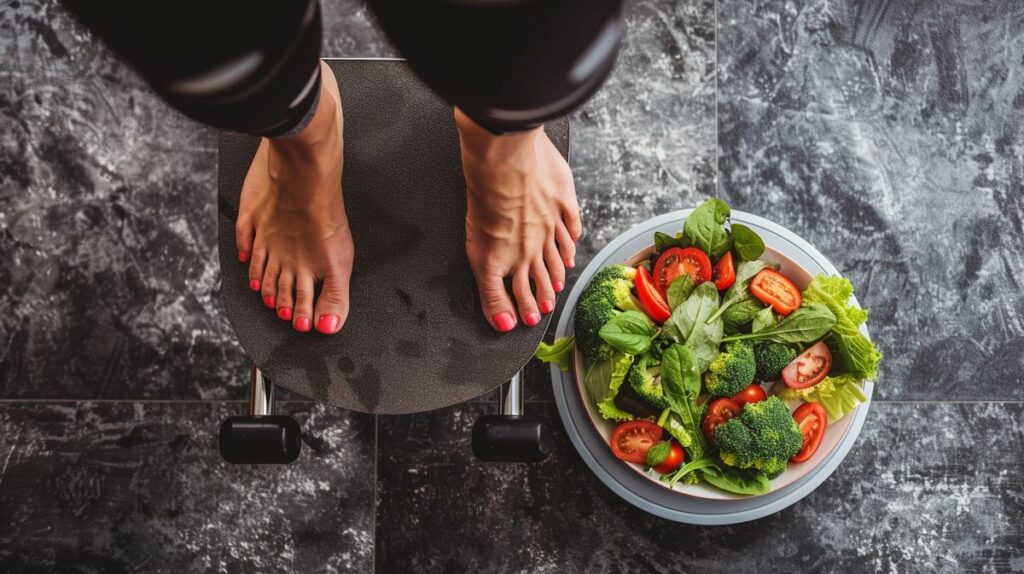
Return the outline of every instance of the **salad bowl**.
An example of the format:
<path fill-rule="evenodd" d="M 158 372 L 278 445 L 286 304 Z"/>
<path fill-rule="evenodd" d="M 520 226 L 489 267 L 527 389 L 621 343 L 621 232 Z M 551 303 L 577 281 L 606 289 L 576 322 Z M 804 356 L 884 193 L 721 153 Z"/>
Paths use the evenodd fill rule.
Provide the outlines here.
<path fill-rule="evenodd" d="M 678 483 L 670 489 L 682 495 L 713 500 L 726 500 L 762 496 L 786 487 L 806 475 L 825 460 L 830 452 L 839 446 L 844 435 L 850 430 L 852 413 L 829 425 L 816 452 L 806 462 L 790 464 L 785 472 L 771 481 L 772 490 L 765 494 L 737 495 L 713 487 L 705 483 L 691 484 Z M 577 391 L 591 423 L 606 442 L 610 442 L 612 434 L 618 423 L 601 417 L 583 381 L 583 374 L 586 368 L 585 360 L 579 350 L 575 348 L 573 363 Z M 780 251 L 768 245 L 761 259 L 765 261 L 778 263 L 782 273 L 792 280 L 801 291 L 805 289 L 815 275 Z M 644 465 L 618 461 L 663 488 L 671 488 L 660 480 L 659 476 Z M 620 263 L 632 267 L 649 258 L 655 250 L 653 243 Z M 771 395 L 772 385 L 765 384 L 763 389 Z M 789 401 L 791 409 L 799 405 L 799 401 Z M 864 403 L 856 408 L 867 408 Z M 615 262 L 607 260 L 606 264 Z"/>
<path fill-rule="evenodd" d="M 702 525 L 739 523 L 769 515 L 795 503 L 815 489 L 836 470 L 854 444 L 867 416 L 874 384 L 865 380 L 862 390 L 866 400 L 843 418 L 829 425 L 819 448 L 809 460 L 793 465 L 773 480 L 768 491 L 759 495 L 733 495 L 704 484 L 667 486 L 651 470 L 617 459 L 609 446 L 610 433 L 615 424 L 601 418 L 576 373 L 582 371 L 582 361 L 577 351 L 572 369 L 564 372 L 556 365 L 550 365 L 553 389 L 560 416 L 570 439 L 586 464 L 611 490 L 632 504 L 655 515 L 672 520 Z M 636 263 L 652 252 L 651 237 L 656 232 L 671 234 L 679 230 L 692 210 L 687 209 L 659 216 L 639 224 L 613 240 L 584 268 L 569 295 L 555 332 L 556 337 L 574 335 L 574 313 L 582 291 L 599 268 L 618 263 Z M 764 218 L 733 210 L 730 221 L 744 224 L 757 232 L 764 240 L 766 251 L 762 258 L 780 263 L 784 272 L 801 288 L 816 274 L 840 275 L 838 269 L 820 252 L 793 232 Z M 867 329 L 862 324 L 859 330 L 867 337 Z M 856 298 L 851 298 L 849 305 L 857 306 Z"/>

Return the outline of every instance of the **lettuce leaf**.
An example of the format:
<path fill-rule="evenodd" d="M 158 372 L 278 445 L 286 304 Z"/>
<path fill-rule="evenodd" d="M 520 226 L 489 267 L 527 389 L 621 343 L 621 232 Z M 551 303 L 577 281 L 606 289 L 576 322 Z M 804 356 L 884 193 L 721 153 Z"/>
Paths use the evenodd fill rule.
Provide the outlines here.
<path fill-rule="evenodd" d="M 633 356 L 626 354 L 617 353 L 609 360 L 594 364 L 589 370 L 584 380 L 584 384 L 598 408 L 601 415 L 606 419 L 621 421 L 626 421 L 634 419 L 633 415 L 619 408 L 614 402 L 616 396 L 633 361 Z"/>
<path fill-rule="evenodd" d="M 534 355 L 540 362 L 557 364 L 562 372 L 568 372 L 573 363 L 574 349 L 574 336 L 565 336 L 557 339 L 550 345 L 542 341 L 539 343 Z"/>
<path fill-rule="evenodd" d="M 836 321 L 826 342 L 833 352 L 834 358 L 833 372 L 847 372 L 862 380 L 872 380 L 876 378 L 878 365 L 883 355 L 859 330 L 859 326 L 867 320 L 868 311 L 848 305 L 848 301 L 853 294 L 853 287 L 848 279 L 837 276 L 828 276 L 819 274 L 811 282 L 803 293 L 803 301 L 808 302 L 816 302 L 826 305 L 836 317 Z"/>
<path fill-rule="evenodd" d="M 784 400 L 798 400 L 808 402 L 816 402 L 822 405 L 826 412 L 830 423 L 834 423 L 853 411 L 856 406 L 867 400 L 861 386 L 862 380 L 856 375 L 851 373 L 842 375 L 826 377 L 823 381 L 812 387 L 805 389 L 797 389 L 785 388 L 778 395 Z"/>

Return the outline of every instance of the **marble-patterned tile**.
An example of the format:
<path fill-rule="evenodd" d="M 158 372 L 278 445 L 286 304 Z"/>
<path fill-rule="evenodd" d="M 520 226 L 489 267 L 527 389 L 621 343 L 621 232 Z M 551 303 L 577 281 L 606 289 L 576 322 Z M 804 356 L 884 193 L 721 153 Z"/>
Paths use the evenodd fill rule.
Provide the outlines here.
<path fill-rule="evenodd" d="M 760 214 L 786 225 L 820 248 L 856 284 L 859 297 L 873 312 L 868 325 L 887 355 L 876 392 L 885 399 L 1024 398 L 1024 297 L 1019 278 L 1024 272 L 1024 27 L 1019 2 L 918 2 L 802 0 L 793 2 L 723 0 L 718 4 L 719 141 L 721 192 L 736 208 Z"/>
<path fill-rule="evenodd" d="M 754 522 L 725 527 L 698 527 L 669 522 L 641 512 L 619 498 L 593 476 L 570 444 L 552 406 L 544 407 L 557 432 L 554 453 L 546 462 L 534 465 L 496 465 L 477 462 L 470 453 L 469 428 L 485 407 L 464 405 L 433 413 L 379 418 L 378 503 L 376 561 L 380 571 L 511 572 L 698 572 L 727 566 L 730 572 L 794 571 L 799 572 L 1007 571 L 1019 567 L 1024 540 L 1021 462 L 1024 457 L 1024 406 L 1016 404 L 877 403 L 873 408 L 858 443 L 835 474 L 803 501 L 775 515 Z"/>
<path fill-rule="evenodd" d="M 650 217 L 688 206 L 713 193 L 715 145 L 715 45 L 714 2 L 710 0 L 691 0 L 676 2 L 642 0 L 624 3 L 627 32 L 616 66 L 607 82 L 588 103 L 572 115 L 572 145 L 571 158 L 584 225 L 584 235 L 578 246 L 577 269 L 609 241 L 633 225 Z"/>
<path fill-rule="evenodd" d="M 245 397 L 247 363 L 219 303 L 219 267 L 216 255 L 216 140 L 214 131 L 184 117 L 165 105 L 134 73 L 72 19 L 57 0 L 24 0 L 6 4 L 0 14 L 0 216 L 0 278 L 0 396 L 30 398 L 119 399 L 124 398 L 178 398 L 237 399 Z M 388 56 L 394 53 L 372 23 L 362 0 L 323 2 L 325 56 Z"/>
<path fill-rule="evenodd" d="M 7 262 L 0 275 L 0 395 L 11 397 L 89 398 L 152 397 L 242 397 L 232 391 L 232 368 L 242 364 L 242 355 L 216 301 L 220 277 L 215 256 L 216 141 L 213 132 L 172 111 L 129 69 L 73 21 L 56 1 L 14 3 L 0 14 L 0 122 L 0 203 L 0 259 Z"/>
<path fill-rule="evenodd" d="M 303 403 L 281 403 L 277 411 L 292 413 L 304 427 L 304 450 L 298 461 L 288 466 L 234 466 L 222 461 L 216 447 L 218 423 L 225 417 L 245 409 L 242 402 L 217 403 L 183 402 L 175 403 L 0 403 L 0 571 L 151 572 L 365 572 L 373 569 L 374 417 Z"/>

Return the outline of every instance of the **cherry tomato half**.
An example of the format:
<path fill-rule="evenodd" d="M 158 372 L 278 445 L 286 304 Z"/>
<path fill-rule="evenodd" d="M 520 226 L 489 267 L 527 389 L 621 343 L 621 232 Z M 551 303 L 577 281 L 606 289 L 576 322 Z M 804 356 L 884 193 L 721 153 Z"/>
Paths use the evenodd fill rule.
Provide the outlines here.
<path fill-rule="evenodd" d="M 718 291 L 723 291 L 730 287 L 735 281 L 735 269 L 733 256 L 730 250 L 718 260 L 714 265 L 713 270 L 712 279 Z"/>
<path fill-rule="evenodd" d="M 715 400 L 710 403 L 702 425 L 702 429 L 708 441 L 714 443 L 715 439 L 714 432 L 716 427 L 735 417 L 739 416 L 742 411 L 741 407 L 729 398 L 722 397 Z"/>
<path fill-rule="evenodd" d="M 767 399 L 767 394 L 760 385 L 753 383 L 735 395 L 731 397 L 732 401 L 738 405 L 742 409 L 743 406 L 748 403 L 756 403 Z"/>
<path fill-rule="evenodd" d="M 803 445 L 800 451 L 791 458 L 791 462 L 797 463 L 806 461 L 811 458 L 819 447 L 827 427 L 827 417 L 824 408 L 816 402 L 802 404 L 792 415 L 798 424 L 803 436 Z"/>
<path fill-rule="evenodd" d="M 655 423 L 645 420 L 634 420 L 622 423 L 613 431 L 610 441 L 610 445 L 614 455 L 618 458 L 627 462 L 637 463 L 641 464 L 645 463 L 648 450 L 661 440 L 663 429 Z"/>
<path fill-rule="evenodd" d="M 667 474 L 679 468 L 685 460 L 685 453 L 683 449 L 674 439 L 671 443 L 671 450 L 663 462 L 652 469 L 661 474 Z"/>
<path fill-rule="evenodd" d="M 802 300 L 800 292 L 797 288 L 789 279 L 779 272 L 769 267 L 759 272 L 752 281 L 749 288 L 752 295 L 767 305 L 769 305 L 779 314 L 785 316 L 801 306 Z"/>
<path fill-rule="evenodd" d="M 661 254 L 656 263 L 653 275 L 655 284 L 662 296 L 667 297 L 668 288 L 674 280 L 683 275 L 689 275 L 695 286 L 712 278 L 712 267 L 708 255 L 701 250 L 693 247 L 683 248 L 676 247 L 668 249 Z"/>
<path fill-rule="evenodd" d="M 782 379 L 788 387 L 795 389 L 802 389 L 814 386 L 819 383 L 827 376 L 832 364 L 832 357 L 829 347 L 824 342 L 820 341 L 807 349 L 782 369 Z"/>
<path fill-rule="evenodd" d="M 654 321 L 660 324 L 665 322 L 670 317 L 671 312 L 665 300 L 655 287 L 651 276 L 645 267 L 639 266 L 635 275 L 634 283 L 641 305 L 646 314 Z"/>

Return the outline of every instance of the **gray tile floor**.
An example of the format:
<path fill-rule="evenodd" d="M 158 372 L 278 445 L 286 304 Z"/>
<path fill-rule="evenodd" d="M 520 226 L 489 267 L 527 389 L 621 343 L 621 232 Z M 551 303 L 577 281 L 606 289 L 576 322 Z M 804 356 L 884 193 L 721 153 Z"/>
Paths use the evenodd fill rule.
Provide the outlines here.
<path fill-rule="evenodd" d="M 598 483 L 563 437 L 543 367 L 527 368 L 530 408 L 556 423 L 556 452 L 543 465 L 500 467 L 478 464 L 469 453 L 467 428 L 491 407 L 482 400 L 427 414 L 376 418 L 297 401 L 282 404 L 305 424 L 304 454 L 285 468 L 242 468 L 221 463 L 213 443 L 220 418 L 244 409 L 246 361 L 218 304 L 219 273 L 215 251 L 216 140 L 213 132 L 170 111 L 126 68 L 72 23 L 55 0 L 20 0 L 0 4 L 0 481 L 0 571 L 393 571 L 602 572 L 730 570 L 993 572 L 1024 571 L 1024 411 L 1024 299 L 1017 279 L 1024 270 L 1024 16 L 1020 2 L 760 1 L 638 0 L 627 5 L 628 36 L 615 74 L 591 102 L 575 114 L 573 163 L 587 230 L 579 262 L 636 222 L 719 193 L 736 207 L 787 223 L 819 247 L 858 285 L 860 299 L 872 310 L 871 331 L 887 354 L 864 433 L 842 467 L 807 499 L 774 516 L 735 527 L 701 528 L 668 523 L 635 510 Z M 323 1 L 326 56 L 393 56 L 361 2 Z"/>

